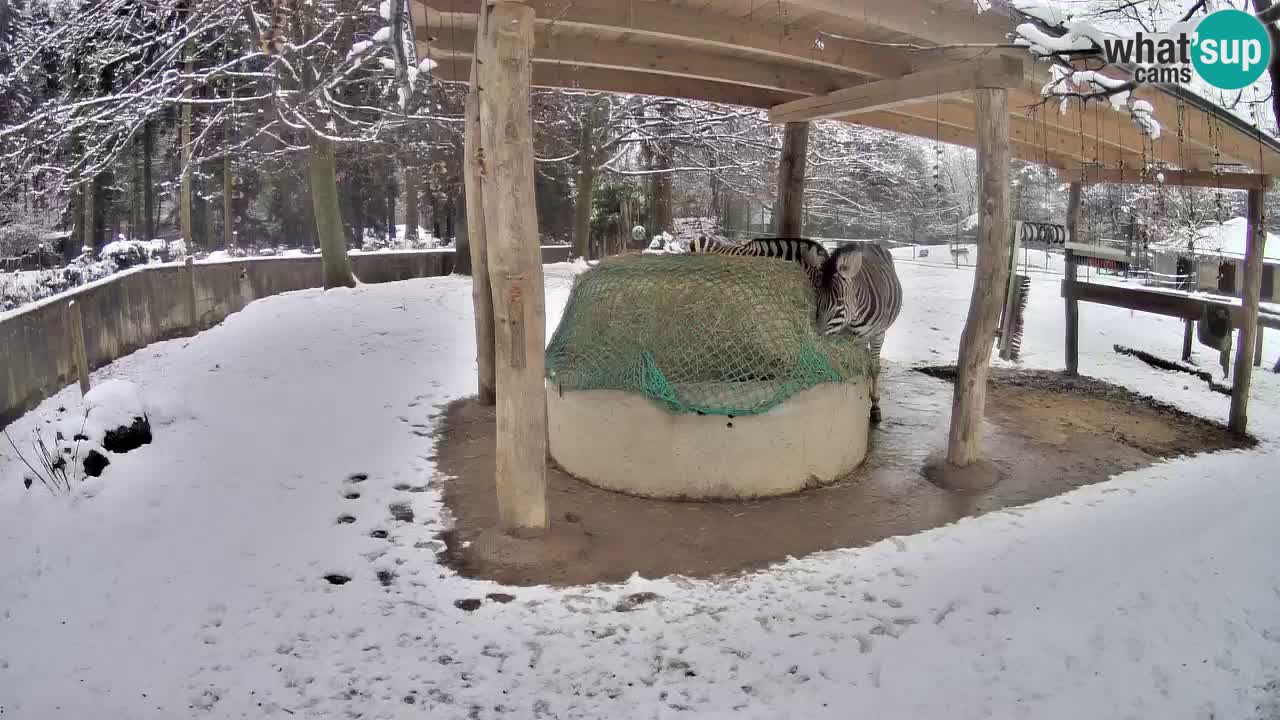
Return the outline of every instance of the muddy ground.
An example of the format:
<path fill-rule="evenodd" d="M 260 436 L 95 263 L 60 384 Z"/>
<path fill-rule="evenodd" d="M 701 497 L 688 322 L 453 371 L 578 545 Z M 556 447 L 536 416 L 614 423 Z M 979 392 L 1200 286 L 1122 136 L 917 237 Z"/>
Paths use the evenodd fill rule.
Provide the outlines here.
<path fill-rule="evenodd" d="M 858 471 L 832 485 L 785 497 L 743 502 L 685 502 L 648 500 L 601 490 L 574 479 L 552 465 L 548 472 L 551 531 L 544 550 L 512 563 L 500 553 L 477 551 L 487 541 L 481 532 L 498 524 L 493 482 L 494 412 L 467 398 L 446 407 L 437 435 L 437 462 L 446 501 L 456 523 L 446 536 L 446 562 L 465 575 L 490 578 L 506 583 L 568 585 L 622 580 L 636 572 L 648 578 L 674 574 L 705 576 L 749 570 L 821 550 L 864 546 L 891 536 L 910 534 L 1001 508 L 1029 503 L 1170 457 L 1239 447 L 1253 443 L 1231 437 L 1224 427 L 1108 383 L 1049 371 L 994 370 L 987 398 L 984 449 L 1004 478 L 990 490 L 946 490 L 928 482 L 920 472 L 928 455 L 945 447 L 954 367 L 886 368 L 882 392 L 883 422 L 873 430 L 867 459 Z"/>

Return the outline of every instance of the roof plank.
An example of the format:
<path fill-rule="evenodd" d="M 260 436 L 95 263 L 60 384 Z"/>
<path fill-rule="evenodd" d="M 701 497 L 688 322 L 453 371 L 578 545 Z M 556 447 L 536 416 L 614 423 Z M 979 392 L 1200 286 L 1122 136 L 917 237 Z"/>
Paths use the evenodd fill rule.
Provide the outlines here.
<path fill-rule="evenodd" d="M 895 78 L 885 79 L 846 88 L 823 95 L 794 101 L 771 108 L 770 121 L 776 123 L 827 119 L 880 110 L 983 88 L 1007 88 L 1022 85 L 1024 78 L 1024 64 L 1020 58 L 1006 56 L 983 57 L 963 64 L 950 64 Z"/>

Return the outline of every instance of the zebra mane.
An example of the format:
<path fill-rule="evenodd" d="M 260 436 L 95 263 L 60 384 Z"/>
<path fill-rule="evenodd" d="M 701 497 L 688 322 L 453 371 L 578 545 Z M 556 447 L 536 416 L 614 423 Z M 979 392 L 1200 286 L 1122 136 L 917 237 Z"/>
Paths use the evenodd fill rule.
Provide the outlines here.
<path fill-rule="evenodd" d="M 847 255 L 857 252 L 860 253 L 863 249 L 859 243 L 849 243 L 839 247 L 828 255 L 821 268 L 820 283 L 820 287 L 830 287 L 835 277 L 841 259 Z"/>

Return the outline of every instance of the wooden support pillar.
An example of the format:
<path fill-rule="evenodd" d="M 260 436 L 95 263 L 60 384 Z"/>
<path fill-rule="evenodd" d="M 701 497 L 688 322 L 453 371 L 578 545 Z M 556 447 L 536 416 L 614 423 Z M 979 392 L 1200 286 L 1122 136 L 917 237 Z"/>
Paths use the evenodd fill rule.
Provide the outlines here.
<path fill-rule="evenodd" d="M 1189 319 L 1184 321 L 1184 332 L 1181 359 L 1185 362 L 1190 362 L 1192 355 L 1194 337 L 1195 321 Z"/>
<path fill-rule="evenodd" d="M 548 527 L 546 499 L 547 421 L 545 386 L 545 325 L 544 288 L 534 193 L 534 161 L 530 97 L 535 15 L 532 7 L 516 2 L 498 2 L 492 5 L 483 25 L 483 38 L 477 60 L 478 99 L 483 163 L 480 174 L 487 259 L 492 291 L 495 335 L 496 423 L 496 490 L 501 531 L 520 537 L 538 535 Z"/>
<path fill-rule="evenodd" d="M 194 260 L 189 254 L 184 260 L 184 299 L 189 330 L 193 336 L 200 331 L 196 299 L 194 272 Z"/>
<path fill-rule="evenodd" d="M 1265 328 L 1259 324 L 1257 330 L 1254 348 L 1254 367 L 1261 367 L 1263 360 L 1263 348 Z"/>
<path fill-rule="evenodd" d="M 1266 234 L 1263 222 L 1265 191 L 1260 189 L 1248 190 L 1247 238 L 1242 289 L 1242 318 L 1234 366 L 1232 391 L 1228 427 L 1235 435 L 1244 435 L 1246 431 L 1248 396 L 1251 380 L 1253 350 L 1259 329 L 1257 325 L 1263 265 L 1263 257 Z"/>
<path fill-rule="evenodd" d="M 466 98 L 464 112 L 464 187 L 465 193 L 469 263 L 472 280 L 472 293 L 476 341 L 478 401 L 484 405 L 494 405 L 496 400 L 494 311 L 488 259 L 482 179 L 485 161 L 481 130 L 478 68 L 479 60 L 472 63 L 469 91 Z M 481 3 L 481 28 L 487 14 L 488 3 Z M 476 41 L 476 56 L 478 58 L 483 37 L 478 33 Z M 416 202 L 410 204 L 416 208 Z"/>
<path fill-rule="evenodd" d="M 77 374 L 82 397 L 90 391 L 90 379 L 83 325 L 82 314 L 79 305 L 74 301 L 70 301 L 67 306 L 71 346 L 73 359 Z"/>
<path fill-rule="evenodd" d="M 1078 362 L 1079 304 L 1073 292 L 1068 292 L 1065 302 L 1065 368 L 1068 375 L 1077 375 L 1079 370 Z M 1065 223 L 1069 242 L 1079 242 L 1077 234 L 1080 211 L 1082 187 L 1081 182 L 1070 182 L 1066 219 Z M 1068 249 L 1065 253 L 1065 279 L 1067 283 L 1074 283 L 1077 279 L 1077 262 L 1073 252 Z"/>
<path fill-rule="evenodd" d="M 982 88 L 975 91 L 979 210 L 977 234 L 977 256 L 973 289 L 967 318 L 960 342 L 953 404 L 946 459 L 951 466 L 966 467 L 979 460 L 981 453 L 982 423 L 990 358 L 1009 269 L 1010 208 L 1009 201 L 1009 164 L 1010 160 L 1008 92 L 1005 88 Z"/>
<path fill-rule="evenodd" d="M 804 187 L 807 161 L 807 144 L 809 133 L 809 122 L 786 122 L 784 136 L 778 168 L 777 181 L 777 199 L 774 222 L 774 232 L 776 237 L 800 237 L 803 230 Z"/>

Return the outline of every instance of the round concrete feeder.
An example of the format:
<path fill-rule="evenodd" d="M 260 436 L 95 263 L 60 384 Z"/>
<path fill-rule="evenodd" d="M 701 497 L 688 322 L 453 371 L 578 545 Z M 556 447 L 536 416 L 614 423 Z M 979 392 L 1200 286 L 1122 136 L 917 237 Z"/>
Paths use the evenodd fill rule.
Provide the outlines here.
<path fill-rule="evenodd" d="M 547 388 L 550 453 L 563 470 L 583 481 L 608 490 L 654 498 L 711 500 L 757 498 L 788 494 L 829 483 L 859 467 L 867 451 L 870 404 L 867 381 L 860 379 L 841 383 L 823 383 L 796 394 L 764 414 L 729 418 L 721 415 L 673 414 L 643 395 L 613 390 L 560 391 L 554 386 Z"/>

